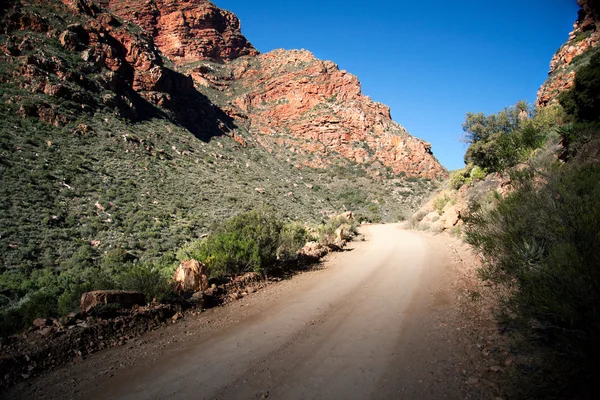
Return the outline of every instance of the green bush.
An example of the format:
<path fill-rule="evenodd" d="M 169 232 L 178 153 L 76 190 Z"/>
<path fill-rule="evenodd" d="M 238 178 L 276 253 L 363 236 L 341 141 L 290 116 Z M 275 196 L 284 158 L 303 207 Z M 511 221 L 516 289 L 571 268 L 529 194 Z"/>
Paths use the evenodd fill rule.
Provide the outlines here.
<path fill-rule="evenodd" d="M 65 315 L 71 312 L 75 312 L 79 311 L 80 303 L 82 294 L 89 291 L 93 290 L 93 286 L 89 283 L 84 283 L 80 284 L 77 284 L 64 291 L 58 298 L 58 311 L 60 315 Z"/>
<path fill-rule="evenodd" d="M 215 232 L 198 245 L 194 245 L 190 256 L 205 263 L 211 276 L 237 275 L 250 271 L 268 273 L 275 264 L 277 257 L 277 250 L 280 244 L 280 234 L 283 224 L 275 214 L 264 209 L 244 213 L 230 219 L 216 228 Z"/>
<path fill-rule="evenodd" d="M 34 319 L 42 317 L 58 317 L 58 311 L 56 299 L 57 295 L 56 291 L 51 288 L 47 288 L 28 293 L 16 303 L 0 311 L 0 335 L 5 336 L 13 333 L 30 325 Z"/>
<path fill-rule="evenodd" d="M 538 111 L 530 107 L 524 102 L 519 102 L 513 107 L 507 108 L 496 114 L 486 116 L 482 113 L 476 114 L 468 113 L 463 128 L 465 132 L 465 139 L 470 145 L 465 154 L 465 163 L 471 163 L 486 171 L 493 172 L 502 171 L 528 159 L 533 151 L 543 146 L 547 140 L 550 130 L 554 129 L 553 122 L 560 117 L 560 111 L 554 107 L 549 111 Z M 456 178 L 454 185 L 458 185 L 461 178 Z"/>
<path fill-rule="evenodd" d="M 600 387 L 597 378 L 600 373 L 600 281 L 600 184 L 600 167 L 593 165 L 555 167 L 543 173 L 545 184 L 531 171 L 512 174 L 516 190 L 504 199 L 496 199 L 498 205 L 490 211 L 475 212 L 468 221 L 466 235 L 467 241 L 476 247 L 485 257 L 486 263 L 480 271 L 482 277 L 496 285 L 501 296 L 501 314 L 503 322 L 536 348 L 542 359 L 538 366 L 539 376 L 529 379 L 538 381 L 516 385 L 524 391 L 519 396 L 530 398 L 563 398 L 574 391 L 599 391 Z"/>
<path fill-rule="evenodd" d="M 293 222 L 283 226 L 280 235 L 280 239 L 279 246 L 277 250 L 277 258 L 281 260 L 286 260 L 295 259 L 298 251 L 306 244 L 308 234 L 304 225 L 298 222 Z"/>
<path fill-rule="evenodd" d="M 487 175 L 487 170 L 476 165 L 471 169 L 470 176 L 470 178 L 475 181 L 476 180 L 484 180 Z"/>
<path fill-rule="evenodd" d="M 438 214 L 441 215 L 443 214 L 443 209 L 446 205 L 451 199 L 446 193 L 435 198 L 433 205 Z"/>
<path fill-rule="evenodd" d="M 116 285 L 120 289 L 138 291 L 144 293 L 147 303 L 155 299 L 160 302 L 168 297 L 171 293 L 169 281 L 173 273 L 174 268 L 166 268 L 157 263 L 144 263 L 133 265 L 118 274 L 115 278 Z"/>
<path fill-rule="evenodd" d="M 395 222 L 402 222 L 408 220 L 408 219 L 410 216 L 409 210 L 403 209 L 396 212 L 395 213 L 395 219 L 394 217 Z"/>
<path fill-rule="evenodd" d="M 457 190 L 461 188 L 466 182 L 466 178 L 463 173 L 463 170 L 459 170 L 457 171 L 453 171 L 450 175 L 450 187 Z"/>
<path fill-rule="evenodd" d="M 579 69 L 576 74 L 573 87 L 569 90 L 559 95 L 559 102 L 567 114 L 576 122 L 587 122 L 598 121 L 600 118 L 600 52 L 591 57 L 589 64 Z"/>
<path fill-rule="evenodd" d="M 356 234 L 356 226 L 353 220 L 351 220 L 346 217 L 342 215 L 341 215 L 331 218 L 323 224 L 322 224 L 317 228 L 318 238 L 319 243 L 325 246 L 335 245 L 336 241 L 336 231 L 340 228 L 344 229 L 348 233 Z"/>

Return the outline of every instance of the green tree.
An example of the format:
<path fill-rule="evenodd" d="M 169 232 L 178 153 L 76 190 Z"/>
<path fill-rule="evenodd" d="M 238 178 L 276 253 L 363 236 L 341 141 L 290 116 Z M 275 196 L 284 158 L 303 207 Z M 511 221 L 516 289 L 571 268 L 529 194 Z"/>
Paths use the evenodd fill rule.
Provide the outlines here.
<path fill-rule="evenodd" d="M 464 132 L 463 140 L 468 143 L 472 144 L 489 138 L 495 135 L 502 134 L 509 134 L 517 129 L 522 125 L 523 119 L 520 115 L 525 111 L 528 118 L 535 116 L 535 109 L 530 106 L 524 101 L 520 101 L 515 106 L 506 108 L 496 114 L 486 115 L 483 113 L 467 113 L 465 121 L 462 127 Z"/>

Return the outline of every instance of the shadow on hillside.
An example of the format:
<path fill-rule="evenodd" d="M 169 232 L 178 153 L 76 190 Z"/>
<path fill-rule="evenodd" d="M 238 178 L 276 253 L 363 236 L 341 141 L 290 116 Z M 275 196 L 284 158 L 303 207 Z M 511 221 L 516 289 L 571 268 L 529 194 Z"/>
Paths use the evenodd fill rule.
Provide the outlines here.
<path fill-rule="evenodd" d="M 172 106 L 170 110 L 173 115 L 176 122 L 188 130 L 202 141 L 207 142 L 213 137 L 225 135 L 236 128 L 233 118 L 226 114 L 221 108 L 214 104 L 203 94 L 197 90 L 194 86 L 192 78 L 177 72 L 168 70 L 177 76 L 177 81 L 186 81 L 186 87 L 182 90 L 176 89 L 169 93 L 172 97 Z"/>
<path fill-rule="evenodd" d="M 165 76 L 156 85 L 159 91 L 140 94 L 132 89 L 129 85 L 125 84 L 115 91 L 120 97 L 119 104 L 115 104 L 121 116 L 128 119 L 134 123 L 154 119 L 167 119 L 191 132 L 195 137 L 207 143 L 211 138 L 225 135 L 236 128 L 233 119 L 195 88 L 190 77 L 165 68 Z M 152 99 L 157 105 L 147 99 Z"/>

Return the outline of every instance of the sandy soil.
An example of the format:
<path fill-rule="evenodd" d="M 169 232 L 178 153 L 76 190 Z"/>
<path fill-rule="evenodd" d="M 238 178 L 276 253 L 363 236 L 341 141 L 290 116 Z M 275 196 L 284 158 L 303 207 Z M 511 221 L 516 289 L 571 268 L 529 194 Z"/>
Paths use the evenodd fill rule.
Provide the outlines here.
<path fill-rule="evenodd" d="M 474 291 L 471 270 L 465 271 L 465 264 L 472 255 L 455 239 L 405 230 L 397 225 L 361 226 L 362 239 L 350 244 L 346 251 L 329 255 L 319 268 L 266 288 L 229 305 L 186 318 L 171 326 L 151 332 L 120 347 L 97 353 L 84 360 L 76 359 L 69 365 L 18 385 L 5 394 L 5 398 L 40 399 L 252 399 L 256 398 L 295 399 L 465 399 L 494 398 L 494 374 L 502 372 L 495 365 L 503 358 L 491 319 L 479 316 L 481 307 L 465 299 L 465 293 Z"/>

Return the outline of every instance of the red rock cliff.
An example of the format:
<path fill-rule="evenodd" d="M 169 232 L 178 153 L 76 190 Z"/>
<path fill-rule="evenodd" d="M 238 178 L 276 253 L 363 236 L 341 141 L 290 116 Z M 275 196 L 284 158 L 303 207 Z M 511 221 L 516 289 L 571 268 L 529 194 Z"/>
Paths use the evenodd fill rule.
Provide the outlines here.
<path fill-rule="evenodd" d="M 396 173 L 433 178 L 445 177 L 448 173 L 431 154 L 431 145 L 409 135 L 404 128 L 392 121 L 388 107 L 372 101 L 361 93 L 360 85 L 356 77 L 338 69 L 334 63 L 315 59 L 313 55 L 304 51 L 276 51 L 262 55 L 241 35 L 239 19 L 230 12 L 221 10 L 207 0 L 150 0 L 143 3 L 126 0 L 103 0 L 102 4 L 115 14 L 140 26 L 151 36 L 162 53 L 192 76 L 199 87 L 212 89 L 222 95 L 208 96 L 253 133 L 258 134 L 257 138 L 266 147 L 282 146 L 302 159 L 302 166 L 325 167 L 335 162 L 336 157 L 364 165 L 379 163 Z M 225 67 L 198 66 L 198 60 L 233 62 Z"/>
<path fill-rule="evenodd" d="M 244 55 L 257 55 L 258 52 L 241 33 L 239 19 L 232 13 L 218 8 L 206 0 L 150 0 L 141 2 L 128 0 L 101 0 L 101 4 L 117 15 L 142 27 L 147 33 L 153 37 L 156 44 L 165 55 L 177 65 L 199 60 L 228 61 Z"/>
<path fill-rule="evenodd" d="M 232 13 L 219 9 L 207 0 L 149 0 L 142 2 L 127 0 L 61 0 L 77 17 L 78 23 L 67 26 L 65 30 L 46 33 L 58 38 L 64 48 L 78 53 L 99 78 L 98 85 L 109 92 L 102 95 L 104 106 L 117 109 L 133 118 L 144 117 L 144 108 L 135 106 L 136 96 L 171 112 L 179 122 L 195 133 L 228 131 L 232 118 L 267 148 L 300 167 L 326 168 L 332 165 L 358 167 L 373 175 L 394 173 L 435 179 L 447 176 L 447 172 L 431 154 L 431 145 L 408 134 L 404 128 L 392 120 L 389 108 L 362 95 L 359 80 L 331 62 L 318 60 L 308 51 L 290 51 L 278 50 L 262 55 L 241 35 L 239 21 Z M 32 57 L 19 61 L 37 77 L 27 80 L 24 85 L 42 81 L 45 73 L 38 65 L 43 61 Z M 58 76 L 44 88 L 41 84 L 31 88 L 32 92 L 53 92 L 55 84 L 62 77 Z M 176 71 L 163 62 L 164 55 L 178 66 Z M 118 20 L 114 15 L 139 26 L 143 30 Z M 23 24 L 17 12 L 11 22 Z M 49 0 L 35 0 L 39 3 L 59 5 Z M 45 120 L 53 120 L 61 115 L 54 113 Z M 8 55 L 7 62 L 18 61 Z"/>
<path fill-rule="evenodd" d="M 564 91 L 572 87 L 576 73 L 577 68 L 584 63 L 580 56 L 585 57 L 584 53 L 596 48 L 600 42 L 599 20 L 597 0 L 578 0 L 581 9 L 568 40 L 556 53 L 551 60 L 550 66 L 549 77 L 539 90 L 537 96 L 537 106 L 546 106 L 556 102 L 559 94 Z"/>
<path fill-rule="evenodd" d="M 404 128 L 392 120 L 389 107 L 373 101 L 367 96 L 363 96 L 358 78 L 340 69 L 333 62 L 317 60 L 309 51 L 296 51 L 276 50 L 256 57 L 240 59 L 228 66 L 226 78 L 230 86 L 223 90 L 229 98 L 224 108 L 233 114 L 246 116 L 250 130 L 259 134 L 259 139 L 266 147 L 283 146 L 295 155 L 303 156 L 303 165 L 320 168 L 329 166 L 339 158 L 368 167 L 379 162 L 397 174 L 404 173 L 409 176 L 420 176 L 433 179 L 446 176 L 446 171 L 431 154 L 430 144 L 409 135 Z M 211 72 L 204 74 L 196 68 L 191 76 L 204 85 L 211 80 Z"/>

